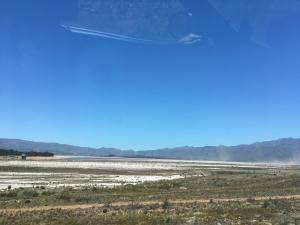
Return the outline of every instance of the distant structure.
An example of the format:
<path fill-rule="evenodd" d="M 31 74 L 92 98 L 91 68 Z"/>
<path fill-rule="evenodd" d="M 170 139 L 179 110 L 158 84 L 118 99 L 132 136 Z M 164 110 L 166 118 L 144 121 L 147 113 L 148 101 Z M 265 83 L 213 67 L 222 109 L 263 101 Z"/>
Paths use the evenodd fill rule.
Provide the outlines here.
<path fill-rule="evenodd" d="M 22 160 L 26 160 L 26 154 L 24 153 L 22 153 L 21 158 Z"/>

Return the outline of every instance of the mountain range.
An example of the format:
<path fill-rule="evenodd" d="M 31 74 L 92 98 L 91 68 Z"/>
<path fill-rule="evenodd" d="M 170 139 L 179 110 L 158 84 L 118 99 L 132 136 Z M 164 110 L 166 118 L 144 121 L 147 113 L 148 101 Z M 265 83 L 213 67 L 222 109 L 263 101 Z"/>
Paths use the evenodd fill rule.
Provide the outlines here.
<path fill-rule="evenodd" d="M 16 139 L 2 139 L 0 141 L 0 149 L 10 149 L 28 152 L 26 151 L 50 152 L 57 154 L 88 155 L 101 156 L 138 157 L 147 157 L 162 158 L 194 160 L 217 161 L 246 162 L 300 162 L 300 138 L 297 139 L 293 138 L 284 138 L 272 141 L 258 142 L 248 145 L 226 146 L 221 145 L 217 146 L 194 147 L 190 146 L 185 146 L 173 148 L 166 148 L 162 149 L 141 151 L 123 150 L 112 148 L 94 148 L 75 146 L 56 143 L 48 143 L 28 141 Z"/>

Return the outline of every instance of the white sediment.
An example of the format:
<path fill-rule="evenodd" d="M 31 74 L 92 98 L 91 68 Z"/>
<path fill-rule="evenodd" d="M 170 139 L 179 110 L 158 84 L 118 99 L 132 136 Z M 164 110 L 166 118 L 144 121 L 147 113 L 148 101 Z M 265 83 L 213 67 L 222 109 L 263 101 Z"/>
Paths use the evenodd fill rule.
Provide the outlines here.
<path fill-rule="evenodd" d="M 278 165 L 268 164 L 239 163 L 215 162 L 208 162 L 181 160 L 147 159 L 101 158 L 101 160 L 89 160 L 91 161 L 81 160 L 35 161 L 28 160 L 24 161 L 20 160 L 0 160 L 0 168 L 22 167 L 49 168 L 49 171 L 53 168 L 61 168 L 62 173 L 56 172 L 52 173 L 48 172 L 0 172 L 0 189 L 7 188 L 9 184 L 13 188 L 39 186 L 43 185 L 48 187 L 71 186 L 76 187 L 88 185 L 96 185 L 109 187 L 114 186 L 128 184 L 135 184 L 147 181 L 169 180 L 183 178 L 181 170 L 188 170 L 194 168 L 200 168 L 221 169 L 225 167 L 248 167 L 267 168 L 278 167 Z M 94 169 L 102 172 L 90 174 L 77 172 L 64 172 L 63 168 L 86 169 Z M 142 175 L 124 175 L 124 172 L 130 172 L 134 171 L 136 173 L 140 171 Z M 144 175 L 142 174 L 148 171 L 152 171 L 150 176 L 149 174 Z M 111 175 L 109 171 L 114 170 L 116 175 Z"/>

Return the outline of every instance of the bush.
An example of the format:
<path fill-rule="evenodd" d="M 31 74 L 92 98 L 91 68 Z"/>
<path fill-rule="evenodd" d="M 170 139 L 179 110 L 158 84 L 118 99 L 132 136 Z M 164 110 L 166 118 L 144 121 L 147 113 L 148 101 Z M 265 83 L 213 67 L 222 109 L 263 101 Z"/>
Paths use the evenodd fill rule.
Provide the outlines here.
<path fill-rule="evenodd" d="M 37 191 L 35 190 L 28 189 L 24 189 L 24 191 L 22 191 L 20 195 L 26 198 L 38 197 L 39 195 Z"/>
<path fill-rule="evenodd" d="M 285 215 L 280 215 L 279 217 L 278 215 L 276 219 L 278 224 L 281 225 L 288 225 L 289 223 L 288 217 Z"/>
<path fill-rule="evenodd" d="M 162 207 L 162 209 L 168 209 L 170 205 L 169 201 L 167 199 L 163 202 Z"/>
<path fill-rule="evenodd" d="M 9 197 L 16 197 L 18 193 L 14 191 L 8 191 L 10 192 L 6 193 L 6 196 Z"/>
<path fill-rule="evenodd" d="M 92 191 L 98 191 L 98 188 L 94 186 L 93 188 L 92 186 Z"/>
<path fill-rule="evenodd" d="M 266 208 L 270 205 L 269 202 L 270 201 L 265 200 L 262 207 L 265 208 Z"/>
<path fill-rule="evenodd" d="M 73 200 L 76 202 L 87 202 L 88 203 L 89 202 L 89 198 L 85 197 L 78 197 Z"/>
<path fill-rule="evenodd" d="M 15 191 L 9 191 L 7 192 L 2 192 L 0 193 L 0 197 L 16 197 L 18 193 Z"/>
<path fill-rule="evenodd" d="M 42 194 L 43 195 L 49 196 L 55 194 L 56 192 L 52 190 L 53 191 L 48 190 L 50 191 L 43 191 Z"/>
<path fill-rule="evenodd" d="M 71 197 L 68 191 L 67 190 L 63 190 L 60 194 L 59 198 L 66 201 L 70 201 Z"/>
<path fill-rule="evenodd" d="M 255 199 L 251 197 L 246 200 L 246 201 L 250 203 L 255 203 Z"/>

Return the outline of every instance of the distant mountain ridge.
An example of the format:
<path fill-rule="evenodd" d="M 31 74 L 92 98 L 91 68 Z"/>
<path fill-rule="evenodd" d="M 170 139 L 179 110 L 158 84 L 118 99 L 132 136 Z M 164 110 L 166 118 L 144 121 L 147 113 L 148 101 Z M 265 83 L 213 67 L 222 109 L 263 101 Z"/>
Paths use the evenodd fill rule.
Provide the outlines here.
<path fill-rule="evenodd" d="M 97 148 L 99 149 L 93 148 L 76 146 L 64 144 L 54 143 L 35 142 L 17 139 L 1 139 L 0 137 L 0 148 L 5 149 L 10 149 L 22 151 L 28 152 L 26 151 L 47 151 L 52 152 L 56 154 L 66 154 L 89 155 L 100 155 L 104 156 L 108 155 L 125 156 L 132 156 L 137 154 L 132 150 L 124 151 L 118 149 L 112 148 Z"/>
<path fill-rule="evenodd" d="M 190 147 L 187 146 L 169 149 L 162 149 L 151 151 L 147 151 L 137 152 L 140 154 L 142 153 L 147 156 L 153 156 L 167 158 L 176 158 L 194 160 L 224 161 L 241 162 L 279 162 L 300 161 L 300 138 L 296 139 L 292 138 L 277 139 L 279 140 L 260 142 L 256 142 L 252 144 L 247 145 L 229 146 L 222 146 Z"/>
<path fill-rule="evenodd" d="M 16 139 L 0 139 L 0 148 L 5 149 L 12 149 L 22 151 L 38 151 L 43 152 L 47 151 L 56 154 L 68 154 L 106 156 L 110 155 L 119 156 L 140 156 L 155 157 L 175 159 L 201 160 L 210 161 L 221 161 L 244 162 L 300 162 L 300 139 L 291 138 L 277 139 L 279 140 L 261 142 L 257 142 L 248 145 L 226 146 L 213 146 L 197 147 L 187 146 L 154 150 L 141 151 L 125 150 L 121 150 L 113 148 L 93 148 L 76 146 L 54 143 L 48 143 L 28 141 Z"/>

